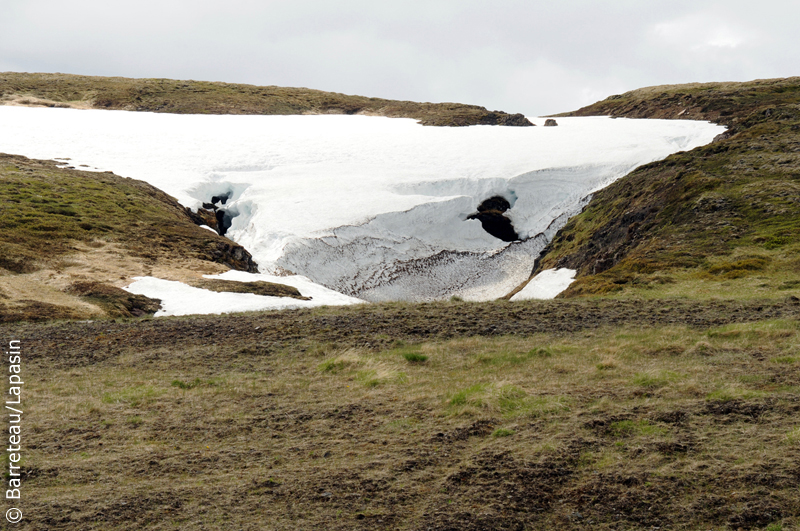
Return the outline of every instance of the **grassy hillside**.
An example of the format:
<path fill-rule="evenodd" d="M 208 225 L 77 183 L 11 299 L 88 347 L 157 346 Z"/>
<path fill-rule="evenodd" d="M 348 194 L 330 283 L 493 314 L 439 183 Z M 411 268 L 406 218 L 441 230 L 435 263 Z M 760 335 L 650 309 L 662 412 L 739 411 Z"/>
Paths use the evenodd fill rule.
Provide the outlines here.
<path fill-rule="evenodd" d="M 243 253 L 241 261 L 218 250 L 219 243 L 239 247 L 233 243 L 195 225 L 188 213 L 175 199 L 145 182 L 118 176 L 110 172 L 102 173 L 59 168 L 56 162 L 34 160 L 19 156 L 0 154 L 0 201 L 9 206 L 0 211 L 0 243 L 3 247 L 2 265 L 10 271 L 19 273 L 35 271 L 43 260 L 51 260 L 71 251 L 75 242 L 110 241 L 120 243 L 144 257 L 153 259 L 172 254 L 186 254 L 212 261 L 223 261 L 232 268 L 246 270 L 253 267 Z"/>
<path fill-rule="evenodd" d="M 604 100 L 575 111 L 561 114 L 561 116 L 595 116 L 602 115 L 633 118 L 685 119 L 706 120 L 736 128 L 754 113 L 779 106 L 796 104 L 800 93 L 800 77 L 791 77 L 745 82 L 696 83 L 647 87 L 612 96 Z"/>
<path fill-rule="evenodd" d="M 60 74 L 20 73 L 6 72 L 0 74 L 0 104 L 35 105 L 58 107 L 109 109 L 187 114 L 246 114 L 269 115 L 320 114 L 364 114 L 418 119 L 423 125 L 440 126 L 495 125 L 528 126 L 533 125 L 522 115 L 489 110 L 479 106 L 454 103 L 422 103 L 347 95 L 303 88 L 293 88 L 196 81 L 184 81 L 164 79 L 138 79 Z"/>
<path fill-rule="evenodd" d="M 0 336 L 21 338 L 26 355 L 23 529 L 73 530 L 184 529 L 472 530 L 646 529 L 790 531 L 800 526 L 800 423 L 800 303 L 740 302 L 550 301 L 534 303 L 486 303 L 387 304 L 357 307 L 167 319 L 0 325 Z"/>
<path fill-rule="evenodd" d="M 200 276 L 201 272 L 221 272 L 230 268 L 254 271 L 256 267 L 248 253 L 241 246 L 197 226 L 187 211 L 173 198 L 144 182 L 120 177 L 109 172 L 101 173 L 59 168 L 55 162 L 33 160 L 18 156 L 0 154 L 0 255 L 0 320 L 63 318 L 82 318 L 99 314 L 130 315 L 131 295 L 118 288 L 131 282 L 130 277 L 160 271 L 170 277 Z M 150 314 L 157 309 L 144 304 Z"/>
<path fill-rule="evenodd" d="M 711 144 L 644 166 L 596 194 L 584 211 L 559 232 L 538 262 L 537 271 L 554 267 L 578 269 L 578 279 L 563 296 L 607 294 L 653 297 L 676 296 L 705 297 L 776 297 L 800 293 L 800 78 L 741 83 L 717 83 L 651 87 L 612 97 L 569 115 L 610 115 L 620 117 L 688 118 L 712 120 L 730 126 L 729 131 Z"/>

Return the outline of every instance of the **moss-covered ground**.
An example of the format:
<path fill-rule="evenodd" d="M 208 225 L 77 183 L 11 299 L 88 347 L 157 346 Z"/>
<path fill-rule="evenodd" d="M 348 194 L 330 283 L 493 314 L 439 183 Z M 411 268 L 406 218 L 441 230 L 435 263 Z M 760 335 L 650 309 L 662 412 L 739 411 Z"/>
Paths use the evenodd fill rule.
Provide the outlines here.
<path fill-rule="evenodd" d="M 76 242 L 111 241 L 120 243 L 146 257 L 172 253 L 186 253 L 211 258 L 211 250 L 221 239 L 194 224 L 182 206 L 173 198 L 144 182 L 120 177 L 109 172 L 101 173 L 59 168 L 54 161 L 37 161 L 18 156 L 0 155 L 0 201 L 3 205 L 0 215 L 0 266 L 13 272 L 26 272 L 34 270 L 43 262 L 55 259 L 72 251 Z"/>
<path fill-rule="evenodd" d="M 93 315 L 99 299 L 114 298 L 121 308 L 130 304 L 129 296 L 113 285 L 130 283 L 135 274 L 146 274 L 154 267 L 185 263 L 187 269 L 202 268 L 204 263 L 223 271 L 229 268 L 253 271 L 255 267 L 248 253 L 238 245 L 196 225 L 187 211 L 173 198 L 146 183 L 112 174 L 61 168 L 53 161 L 37 161 L 18 156 L 0 154 L 0 303 L 0 321 L 21 319 L 82 318 Z M 73 289 L 75 283 L 103 282 L 107 285 L 90 290 Z M 101 315 L 116 304 L 99 304 Z M 109 256 L 115 257 L 120 265 L 110 268 Z M 118 315 L 131 315 L 122 310 Z"/>

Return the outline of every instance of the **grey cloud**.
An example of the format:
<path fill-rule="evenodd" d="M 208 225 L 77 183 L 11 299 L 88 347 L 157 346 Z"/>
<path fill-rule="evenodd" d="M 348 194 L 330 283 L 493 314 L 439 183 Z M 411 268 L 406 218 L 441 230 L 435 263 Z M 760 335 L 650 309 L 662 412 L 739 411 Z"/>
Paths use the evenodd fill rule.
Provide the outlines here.
<path fill-rule="evenodd" d="M 654 84 L 797 75 L 798 51 L 794 34 L 800 8 L 796 2 L 688 1 L 660 2 L 564 0 L 559 2 L 462 0 L 352 1 L 265 1 L 191 2 L 184 0 L 143 1 L 123 4 L 85 0 L 69 2 L 40 0 L 7 2 L 0 24 L 0 69 L 31 71 L 57 71 L 97 75 L 188 78 L 307 87 L 373 96 L 430 101 L 461 101 L 514 112 L 541 114 L 570 110 L 616 92 Z"/>

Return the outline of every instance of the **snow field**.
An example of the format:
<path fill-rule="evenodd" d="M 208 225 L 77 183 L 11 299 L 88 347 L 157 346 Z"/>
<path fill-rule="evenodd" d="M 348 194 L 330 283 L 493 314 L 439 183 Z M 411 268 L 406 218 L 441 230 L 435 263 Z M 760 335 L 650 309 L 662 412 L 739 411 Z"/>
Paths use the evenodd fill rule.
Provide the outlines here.
<path fill-rule="evenodd" d="M 476 126 L 461 128 L 422 127 L 412 120 L 361 116 L 200 116 L 89 110 L 0 107 L 0 151 L 45 159 L 70 159 L 66 163 L 144 180 L 178 198 L 182 204 L 196 208 L 216 195 L 230 196 L 224 207 L 233 222 L 226 235 L 253 253 L 262 273 L 290 271 L 351 298 L 369 300 L 435 300 L 457 295 L 469 300 L 487 300 L 502 296 L 528 278 L 535 258 L 558 229 L 587 202 L 590 195 L 638 166 L 709 142 L 725 128 L 704 122 L 672 120 L 635 120 L 603 118 L 558 118 L 559 127 L 516 127 Z M 467 220 L 480 202 L 496 194 L 505 197 L 512 206 L 506 213 L 523 241 L 508 244 L 486 233 L 478 220 Z M 130 289 L 151 289 L 148 295 L 161 298 L 157 292 L 174 290 L 152 280 L 138 280 Z"/>

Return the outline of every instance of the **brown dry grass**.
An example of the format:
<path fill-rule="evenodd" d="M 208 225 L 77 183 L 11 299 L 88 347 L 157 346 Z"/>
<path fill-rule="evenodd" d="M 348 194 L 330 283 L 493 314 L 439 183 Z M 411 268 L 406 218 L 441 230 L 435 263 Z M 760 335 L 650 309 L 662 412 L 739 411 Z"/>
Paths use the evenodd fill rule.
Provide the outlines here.
<path fill-rule="evenodd" d="M 796 318 L 700 328 L 672 325 L 581 328 L 530 334 L 414 340 L 390 332 L 372 335 L 379 343 L 369 348 L 352 335 L 338 336 L 330 327 L 332 317 L 360 314 L 372 321 L 386 320 L 389 307 L 293 313 L 307 333 L 299 336 L 278 324 L 293 317 L 275 313 L 204 319 L 196 327 L 208 337 L 191 340 L 196 318 L 158 320 L 142 323 L 51 324 L 2 329 L 4 335 L 20 335 L 28 349 L 26 394 L 25 529 L 265 529 L 769 529 L 796 530 L 800 524 L 798 418 L 800 407 L 800 322 Z M 508 304 L 512 313 L 536 310 L 537 304 Z M 477 305 L 440 305 L 452 315 Z"/>

